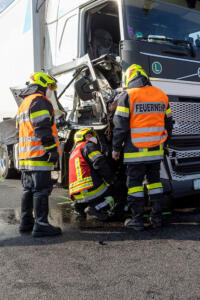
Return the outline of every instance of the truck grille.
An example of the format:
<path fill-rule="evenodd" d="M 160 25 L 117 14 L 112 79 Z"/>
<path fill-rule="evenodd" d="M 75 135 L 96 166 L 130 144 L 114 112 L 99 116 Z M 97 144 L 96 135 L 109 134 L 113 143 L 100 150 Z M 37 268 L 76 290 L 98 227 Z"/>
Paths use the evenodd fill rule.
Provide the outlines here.
<path fill-rule="evenodd" d="M 187 180 L 191 179 L 200 178 L 200 150 L 180 151 L 178 151 L 174 149 L 169 148 L 169 155 L 166 157 L 168 162 L 168 165 L 172 179 L 180 181 Z"/>
<path fill-rule="evenodd" d="M 200 103 L 190 102 L 191 103 L 185 102 L 170 102 L 170 106 L 172 110 L 173 121 L 174 120 L 175 121 L 174 128 L 172 132 L 173 136 L 184 135 L 200 135 Z"/>

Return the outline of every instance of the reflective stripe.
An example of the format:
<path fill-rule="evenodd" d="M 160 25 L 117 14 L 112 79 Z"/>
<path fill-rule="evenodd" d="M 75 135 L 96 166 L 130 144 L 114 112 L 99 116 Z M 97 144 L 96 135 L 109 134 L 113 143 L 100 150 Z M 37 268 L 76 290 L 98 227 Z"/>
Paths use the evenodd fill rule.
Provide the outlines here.
<path fill-rule="evenodd" d="M 167 118 L 172 117 L 172 116 L 171 112 L 170 114 L 166 115 Z"/>
<path fill-rule="evenodd" d="M 163 192 L 163 186 L 161 182 L 158 183 L 148 184 L 147 187 L 149 195 L 158 194 L 164 193 Z"/>
<path fill-rule="evenodd" d="M 18 125 L 19 124 L 23 123 L 21 122 L 26 122 L 30 121 L 29 115 L 29 111 L 27 110 L 22 112 L 17 116 Z"/>
<path fill-rule="evenodd" d="M 111 196 L 106 196 L 105 198 L 107 202 L 111 208 L 114 206 L 114 198 Z"/>
<path fill-rule="evenodd" d="M 100 209 L 105 207 L 109 205 L 108 204 L 107 200 L 104 201 L 95 206 L 95 209 L 100 210 Z"/>
<path fill-rule="evenodd" d="M 92 188 L 93 186 L 93 182 L 87 182 L 89 183 L 81 184 L 80 185 L 76 187 L 70 188 L 70 194 L 75 193 L 80 191 L 80 189 Z"/>
<path fill-rule="evenodd" d="M 160 132 L 165 130 L 165 128 L 163 127 L 148 127 L 144 128 L 137 128 L 131 129 L 131 133 L 137 133 L 152 132 Z"/>
<path fill-rule="evenodd" d="M 129 112 L 129 108 L 121 106 L 117 106 L 117 107 L 116 111 L 120 111 L 125 113 L 128 114 L 129 114 L 130 110 Z"/>
<path fill-rule="evenodd" d="M 38 117 L 45 116 L 49 118 L 50 116 L 49 111 L 47 110 L 40 110 L 42 111 L 38 111 L 30 114 L 30 118 L 33 119 Z"/>
<path fill-rule="evenodd" d="M 115 114 L 115 115 L 119 115 L 120 116 L 129 118 L 130 111 L 129 108 L 121 106 L 117 106 L 117 108 Z"/>
<path fill-rule="evenodd" d="M 32 170 L 37 170 L 50 171 L 54 169 L 54 164 L 49 162 L 43 161 L 39 161 L 23 160 L 19 160 L 19 169 Z"/>
<path fill-rule="evenodd" d="M 23 164 L 34 166 L 54 166 L 54 164 L 50 162 L 43 161 L 39 161 L 23 160 L 19 160 L 19 165 L 25 165 Z"/>
<path fill-rule="evenodd" d="M 163 192 L 163 188 L 156 188 L 158 189 L 149 190 L 148 193 L 150 195 L 158 194 L 162 194 Z"/>
<path fill-rule="evenodd" d="M 163 140 L 166 136 L 167 138 L 167 135 L 163 135 L 161 136 L 157 136 L 147 137 L 137 138 L 133 138 L 131 139 L 133 143 L 145 142 L 158 141 Z"/>
<path fill-rule="evenodd" d="M 167 117 L 170 113 L 171 115 L 171 108 L 168 108 L 166 111 L 166 112 Z"/>
<path fill-rule="evenodd" d="M 20 166 L 19 164 L 19 169 L 22 170 L 37 171 L 50 171 L 54 170 L 54 166 L 38 166 L 26 165 Z"/>
<path fill-rule="evenodd" d="M 101 152 L 99 151 L 96 151 L 92 152 L 87 156 L 93 161 L 98 157 L 102 157 L 103 156 Z"/>
<path fill-rule="evenodd" d="M 42 146 L 38 146 L 24 147 L 20 147 L 19 145 L 19 152 L 26 152 L 39 151 L 43 151 L 44 149 L 45 148 L 41 145 Z"/>
<path fill-rule="evenodd" d="M 149 189 L 162 188 L 163 186 L 161 182 L 156 183 L 148 184 L 147 187 Z"/>
<path fill-rule="evenodd" d="M 88 182 L 92 182 L 92 177 L 87 177 L 83 179 L 72 183 L 70 185 L 70 189 L 72 186 L 72 188 L 80 184 Z"/>
<path fill-rule="evenodd" d="M 144 190 L 143 186 L 136 186 L 138 187 L 133 187 L 128 189 L 128 195 L 134 196 L 137 197 L 144 197 Z"/>
<path fill-rule="evenodd" d="M 79 157 L 78 157 L 76 158 L 75 159 L 75 163 L 76 175 L 78 180 L 82 180 L 82 174 L 81 170 Z"/>
<path fill-rule="evenodd" d="M 128 157 L 130 158 L 124 158 L 124 163 L 140 162 L 145 162 L 150 161 L 161 160 L 163 159 L 163 155 L 157 155 L 159 156 L 154 155 L 156 156 L 145 157 L 135 158 Z"/>
<path fill-rule="evenodd" d="M 43 147 L 47 150 L 50 149 L 57 147 L 57 145 L 55 144 L 52 145 L 47 147 Z"/>
<path fill-rule="evenodd" d="M 75 200 L 78 200 L 78 202 L 83 202 L 91 200 L 100 196 L 107 190 L 107 187 L 104 183 L 95 190 L 89 192 L 83 191 L 82 191 L 77 195 L 74 194 L 73 196 Z"/>
<path fill-rule="evenodd" d="M 33 137 L 20 137 L 19 139 L 19 143 L 27 142 L 38 141 L 40 142 L 41 140 L 40 139 L 35 137 L 36 136 L 31 136 Z"/>
<path fill-rule="evenodd" d="M 161 148 L 160 150 L 150 151 L 146 151 L 146 149 L 142 152 L 124 153 L 124 163 L 133 162 L 151 161 L 154 160 L 161 160 L 163 159 L 164 151 L 161 147 L 163 146 L 161 145 L 160 149 Z"/>

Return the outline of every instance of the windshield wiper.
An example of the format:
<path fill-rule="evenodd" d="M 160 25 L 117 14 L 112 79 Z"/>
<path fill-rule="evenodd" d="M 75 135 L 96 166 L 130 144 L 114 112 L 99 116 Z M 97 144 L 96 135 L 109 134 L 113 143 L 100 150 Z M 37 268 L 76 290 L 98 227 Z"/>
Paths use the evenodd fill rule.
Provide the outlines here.
<path fill-rule="evenodd" d="M 187 40 L 181 40 L 170 38 L 163 36 L 154 35 L 150 35 L 147 37 L 138 37 L 135 39 L 140 40 L 146 40 L 150 42 L 153 42 L 154 40 L 161 41 L 165 41 L 171 43 L 175 45 L 180 45 L 180 46 L 182 45 L 187 47 L 188 46 L 189 46 L 190 52 L 192 57 L 195 57 L 195 53 L 192 42 L 191 42 Z"/>

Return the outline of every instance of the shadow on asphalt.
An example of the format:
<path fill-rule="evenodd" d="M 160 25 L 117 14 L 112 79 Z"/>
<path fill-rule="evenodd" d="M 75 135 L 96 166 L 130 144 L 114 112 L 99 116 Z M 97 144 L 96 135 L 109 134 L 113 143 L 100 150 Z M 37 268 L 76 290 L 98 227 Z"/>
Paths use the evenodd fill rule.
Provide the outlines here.
<path fill-rule="evenodd" d="M 61 226 L 63 231 L 63 235 L 56 237 L 34 238 L 30 235 L 32 234 L 19 235 L 18 230 L 18 224 L 19 222 L 11 217 L 6 218 L 6 214 L 4 211 L 4 218 L 2 218 L 2 214 L 0 214 L 0 229 L 2 224 L 8 231 L 8 235 L 6 234 L 0 237 L 0 247 L 25 246 L 41 246 L 66 243 L 72 241 L 84 241 L 93 242 L 97 244 L 101 247 L 108 245 L 115 246 L 114 242 L 133 241 L 139 241 L 150 240 L 160 242 L 164 240 L 185 240 L 200 241 L 200 208 L 175 208 L 171 215 L 164 216 L 164 227 L 160 229 L 152 229 L 147 227 L 143 232 L 136 232 L 132 230 L 126 230 L 123 226 L 123 222 L 115 221 L 107 223 L 101 223 L 98 221 L 91 219 L 84 221 L 76 221 L 73 213 L 70 218 L 66 213 L 66 208 L 63 208 L 56 211 L 57 215 L 55 214 L 57 220 L 51 219 L 53 224 Z M 7 213 L 14 215 L 11 209 Z"/>

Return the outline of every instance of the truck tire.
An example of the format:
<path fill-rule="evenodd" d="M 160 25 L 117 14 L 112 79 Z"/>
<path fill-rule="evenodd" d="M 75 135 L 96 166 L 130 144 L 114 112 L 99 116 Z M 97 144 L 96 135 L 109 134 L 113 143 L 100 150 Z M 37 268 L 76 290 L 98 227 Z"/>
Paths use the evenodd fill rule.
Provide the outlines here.
<path fill-rule="evenodd" d="M 9 158 L 7 146 L 4 144 L 0 144 L 0 178 L 8 178 L 9 174 Z"/>

